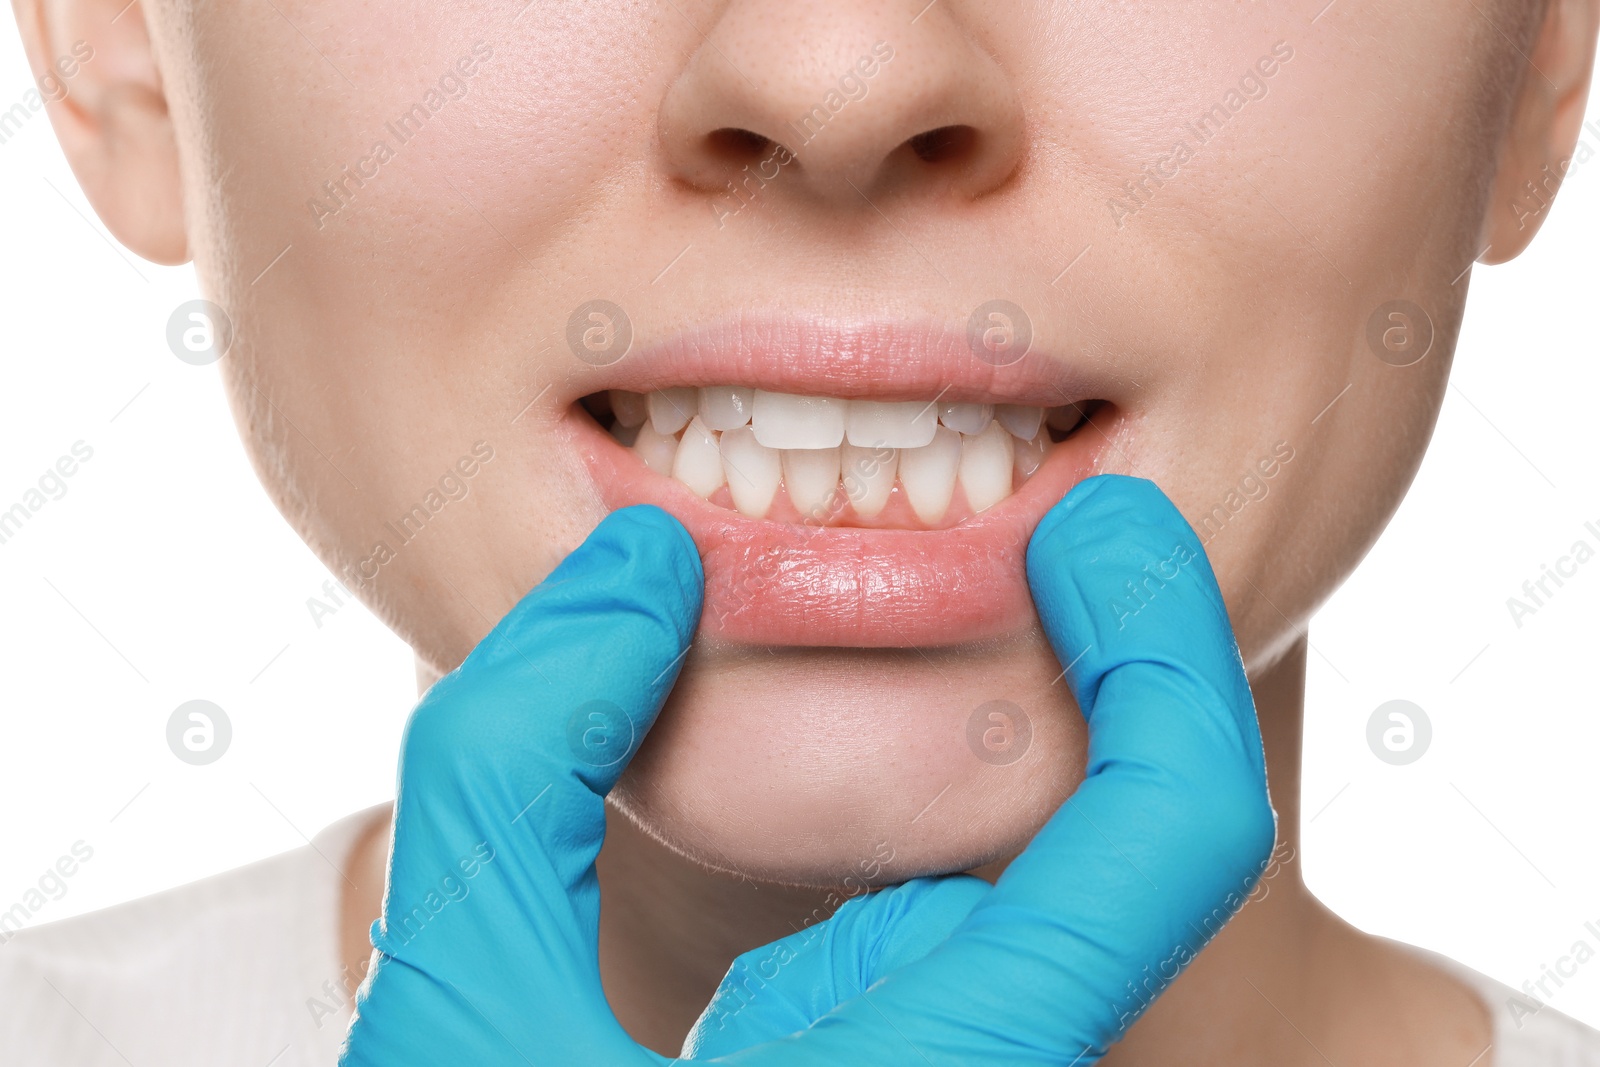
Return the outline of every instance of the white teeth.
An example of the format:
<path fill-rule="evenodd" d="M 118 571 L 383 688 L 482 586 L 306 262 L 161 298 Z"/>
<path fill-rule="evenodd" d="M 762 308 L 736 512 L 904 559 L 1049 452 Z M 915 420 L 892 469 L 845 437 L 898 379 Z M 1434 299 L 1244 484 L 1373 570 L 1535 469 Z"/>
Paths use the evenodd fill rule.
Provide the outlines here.
<path fill-rule="evenodd" d="M 697 416 L 686 427 L 673 460 L 671 476 L 687 486 L 702 498 L 708 498 L 725 483 L 724 467 L 717 438 Z"/>
<path fill-rule="evenodd" d="M 838 447 L 843 439 L 848 401 L 830 398 L 797 396 L 758 390 L 754 394 L 752 425 L 757 441 L 770 448 L 789 449 L 821 449 Z"/>
<path fill-rule="evenodd" d="M 846 443 L 841 452 L 841 471 L 843 487 L 858 516 L 864 519 L 871 519 L 881 513 L 888 501 L 897 476 L 898 452 L 887 448 L 863 447 Z"/>
<path fill-rule="evenodd" d="M 1048 433 L 1042 432 L 1029 442 L 1020 441 L 1015 444 L 1013 472 L 1016 484 L 1020 485 L 1035 473 L 1042 464 L 1049 453 L 1052 443 Z"/>
<path fill-rule="evenodd" d="M 803 517 L 821 517 L 828 513 L 839 485 L 841 452 L 838 447 L 815 449 L 787 449 L 782 452 L 783 477 L 791 502 Z"/>
<path fill-rule="evenodd" d="M 716 431 L 726 431 L 747 425 L 751 419 L 754 389 L 728 386 L 706 386 L 699 390 L 699 414 L 709 429 Z"/>
<path fill-rule="evenodd" d="M 981 512 L 1011 495 L 1014 449 L 1012 436 L 997 423 L 992 423 L 983 433 L 972 436 L 962 435 L 959 475 L 968 503 L 975 514 Z"/>
<path fill-rule="evenodd" d="M 758 443 L 749 427 L 738 427 L 721 433 L 720 448 L 727 483 L 736 509 L 746 517 L 759 518 L 767 515 L 781 479 L 781 453 Z"/>
<path fill-rule="evenodd" d="M 963 434 L 979 434 L 987 427 L 994 417 L 994 404 L 963 403 L 947 403 L 940 406 L 940 423 Z"/>
<path fill-rule="evenodd" d="M 726 484 L 733 508 L 749 518 L 767 518 L 781 484 L 802 521 L 834 521 L 847 499 L 857 519 L 871 520 L 906 507 L 923 526 L 938 526 L 946 520 L 959 483 L 968 510 L 979 514 L 1008 497 L 1039 470 L 1054 447 L 1051 432 L 1073 431 L 1084 419 L 1079 404 L 1047 409 L 1023 405 L 846 399 L 792 395 L 739 386 L 668 387 L 648 394 L 611 390 L 612 437 L 636 453 L 650 470 L 678 481 L 708 501 Z M 899 484 L 906 503 L 890 506 Z"/>
<path fill-rule="evenodd" d="M 678 444 L 675 437 L 657 432 L 652 424 L 645 424 L 639 428 L 639 433 L 632 447 L 646 465 L 653 471 L 664 476 L 671 476 Z"/>
<path fill-rule="evenodd" d="M 648 409 L 650 422 L 657 432 L 663 434 L 674 434 L 683 429 L 696 414 L 698 407 L 698 391 L 691 387 L 674 387 L 653 392 L 648 395 Z"/>
<path fill-rule="evenodd" d="M 622 390 L 611 390 L 609 395 L 612 411 L 620 425 L 626 427 L 639 427 L 648 418 L 648 401 L 646 395 Z"/>
<path fill-rule="evenodd" d="M 922 401 L 887 402 L 856 399 L 848 402 L 846 435 L 850 444 L 863 447 L 913 448 L 925 446 L 933 439 L 938 420 L 936 405 Z"/>
<path fill-rule="evenodd" d="M 946 427 L 940 427 L 931 443 L 921 448 L 902 450 L 899 461 L 899 479 L 912 509 L 925 524 L 933 525 L 943 519 L 951 500 L 961 455 L 961 435 Z"/>
<path fill-rule="evenodd" d="M 1043 409 L 1038 407 L 1006 404 L 996 405 L 995 420 L 1013 436 L 1025 441 L 1033 439 L 1038 433 L 1043 417 Z"/>

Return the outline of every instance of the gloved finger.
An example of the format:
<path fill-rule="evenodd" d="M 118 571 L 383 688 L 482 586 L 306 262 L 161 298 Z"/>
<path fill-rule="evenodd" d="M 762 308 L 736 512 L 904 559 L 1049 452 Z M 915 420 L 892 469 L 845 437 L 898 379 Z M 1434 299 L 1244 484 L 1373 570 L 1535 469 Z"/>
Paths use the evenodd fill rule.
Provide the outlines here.
<path fill-rule="evenodd" d="M 1004 875 L 968 928 L 989 945 L 1036 955 L 1045 964 L 1054 952 L 1072 965 L 1045 968 L 1057 990 L 1019 989 L 1015 1006 L 1025 1014 L 1069 990 L 1072 1013 L 1037 1019 L 1024 1040 L 1080 1040 L 1094 1057 L 1115 1041 L 1242 905 L 1268 862 L 1276 831 L 1254 703 L 1222 594 L 1203 548 L 1184 517 L 1153 482 L 1122 476 L 1100 476 L 1082 484 L 1039 526 L 1029 547 L 1028 572 L 1037 610 L 1090 730 L 1085 782 Z M 1034 917 L 1032 933 L 1010 927 L 1005 917 L 1020 912 Z"/>
<path fill-rule="evenodd" d="M 1088 777 L 946 941 L 832 1013 L 791 1043 L 785 1063 L 869 1062 L 919 1064 L 936 1053 L 946 1061 L 1037 1065 L 1095 1062 L 1243 902 L 1270 854 L 1275 830 L 1253 704 L 1220 591 L 1193 530 L 1157 487 L 1144 480 L 1105 475 L 1079 484 L 1040 524 L 1029 547 L 1028 574 L 1040 617 L 1089 725 Z M 765 1063 L 758 1048 L 726 1057 L 728 1063 Z"/>
<path fill-rule="evenodd" d="M 844 1001 L 858 996 L 889 972 L 927 954 L 963 920 L 991 886 L 977 878 L 961 875 L 938 878 L 922 878 L 848 899 L 832 915 L 779 940 L 738 956 L 684 1044 L 684 1059 L 708 1060 L 804 1030 Z"/>
<path fill-rule="evenodd" d="M 494 627 L 459 667 L 433 685 L 412 713 L 403 742 L 388 888 L 373 940 L 390 990 L 405 970 L 421 981 L 453 973 L 453 996 L 468 1002 L 472 1015 L 493 1021 L 564 1008 L 520 1002 L 515 991 L 537 985 L 577 1005 L 599 1005 L 593 1020 L 574 1008 L 566 1016 L 577 1029 L 616 1027 L 605 1006 L 596 963 L 599 893 L 593 865 L 604 835 L 604 799 L 650 728 L 677 676 L 701 611 L 703 576 L 696 547 L 680 524 L 658 508 L 643 506 L 617 510 Z M 403 1019 L 364 1026 L 366 1055 L 381 1047 L 383 1034 L 418 1034 Z M 469 976 L 450 965 L 461 958 L 476 963 Z M 548 1028 L 551 1047 L 560 1047 L 559 1022 Z"/>

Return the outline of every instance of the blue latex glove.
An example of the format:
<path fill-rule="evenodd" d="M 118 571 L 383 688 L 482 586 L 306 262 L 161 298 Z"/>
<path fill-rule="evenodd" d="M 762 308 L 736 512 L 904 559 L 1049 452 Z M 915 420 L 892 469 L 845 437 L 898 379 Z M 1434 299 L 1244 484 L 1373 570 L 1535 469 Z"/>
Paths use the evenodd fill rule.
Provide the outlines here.
<path fill-rule="evenodd" d="M 1041 619 L 1090 727 L 1088 777 L 993 888 L 967 876 L 919 880 L 849 901 L 831 920 L 739 959 L 692 1035 L 685 1054 L 694 1060 L 767 1067 L 849 1064 L 1093 1064 L 1244 900 L 1265 866 L 1275 834 L 1253 704 L 1216 581 L 1191 528 L 1151 482 L 1105 475 L 1079 484 L 1038 526 L 1028 551 L 1028 577 Z M 593 866 L 604 832 L 604 798 L 652 722 L 674 681 L 700 612 L 702 574 L 695 547 L 677 522 L 653 507 L 615 512 L 417 705 L 404 741 L 387 896 L 372 937 L 379 956 L 361 996 L 341 1064 L 386 1067 L 433 1065 L 658 1065 L 669 1061 L 632 1043 L 607 1007 L 597 970 L 599 890 Z"/>

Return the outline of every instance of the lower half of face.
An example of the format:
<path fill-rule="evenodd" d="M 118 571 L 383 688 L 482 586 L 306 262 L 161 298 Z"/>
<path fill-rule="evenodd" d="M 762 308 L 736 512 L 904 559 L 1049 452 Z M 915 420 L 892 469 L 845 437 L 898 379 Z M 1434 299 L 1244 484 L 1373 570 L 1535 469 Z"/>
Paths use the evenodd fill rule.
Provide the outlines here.
<path fill-rule="evenodd" d="M 1022 557 L 1034 523 L 1080 479 L 1106 471 L 1154 479 L 1193 524 L 1218 575 L 1248 667 L 1264 670 L 1371 544 L 1415 473 L 1442 394 L 1501 111 L 1490 89 L 1505 42 L 1445 4 L 1343 3 L 1316 20 L 1230 4 L 1151 5 L 1095 32 L 1082 10 L 1023 3 L 1001 16 L 974 4 L 842 5 L 820 21 L 740 3 L 694 5 L 690 24 L 620 4 L 584 26 L 539 0 L 483 28 L 416 5 L 403 62 L 357 63 L 355 11 L 324 11 L 319 33 L 365 90 L 357 102 L 266 15 L 256 33 L 207 25 L 208 47 L 239 54 L 200 73 L 208 88 L 180 119 L 214 170 L 199 265 L 240 325 L 227 366 L 235 407 L 268 489 L 323 558 L 436 669 L 448 669 L 611 508 L 657 502 L 685 522 L 706 560 L 707 613 L 676 690 L 616 796 L 642 825 L 689 855 L 761 878 L 809 882 L 967 868 L 1015 852 L 1081 779 L 1086 730 L 1028 600 Z M 289 121 L 273 69 L 253 57 L 282 36 L 275 65 L 300 63 L 322 106 Z M 287 242 L 293 249 L 255 286 L 245 262 L 270 261 Z"/>

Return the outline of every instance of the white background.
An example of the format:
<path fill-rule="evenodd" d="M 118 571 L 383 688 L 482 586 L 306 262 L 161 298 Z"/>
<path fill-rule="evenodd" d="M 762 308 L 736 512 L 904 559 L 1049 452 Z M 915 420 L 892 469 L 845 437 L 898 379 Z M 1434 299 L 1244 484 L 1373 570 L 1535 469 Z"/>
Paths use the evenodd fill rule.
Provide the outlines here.
<path fill-rule="evenodd" d="M 190 268 L 156 268 L 115 247 L 87 206 L 40 112 L 0 148 L 0 200 L 7 212 L 0 266 L 0 511 L 10 506 L 80 438 L 95 450 L 61 499 L 48 503 L 0 553 L 0 667 L 6 674 L 0 721 L 0 913 L 11 906 L 79 839 L 95 853 L 36 921 L 57 920 L 202 877 L 301 844 L 330 820 L 391 796 L 399 730 L 415 694 L 410 652 L 358 604 L 315 623 L 305 604 L 330 576 L 277 514 L 250 470 L 212 367 L 180 364 L 164 344 L 167 315 L 199 292 Z M 1310 886 L 1360 928 L 1438 949 L 1519 988 L 1582 938 L 1600 949 L 1600 859 L 1596 847 L 1600 559 L 1590 563 L 1518 629 L 1505 602 L 1581 537 L 1600 549 L 1600 493 L 1596 492 L 1595 398 L 1600 392 L 1595 239 L 1600 238 L 1600 159 L 1576 166 L 1539 240 L 1512 265 L 1476 269 L 1452 387 L 1422 475 L 1383 540 L 1313 625 L 1301 858 Z M 217 702 L 233 720 L 234 742 L 220 763 L 196 768 L 177 761 L 165 746 L 165 724 L 174 707 L 196 697 Z M 1397 697 L 1421 704 L 1433 722 L 1433 744 L 1421 761 L 1399 768 L 1380 762 L 1366 746 L 1366 721 L 1380 703 Z M 1600 1027 L 1600 961 L 1591 962 L 1555 996 L 1551 1005 Z M 31 81 L 11 25 L 0 26 L 0 110 L 21 99 Z M 1583 137 L 1600 154 L 1600 133 Z"/>

